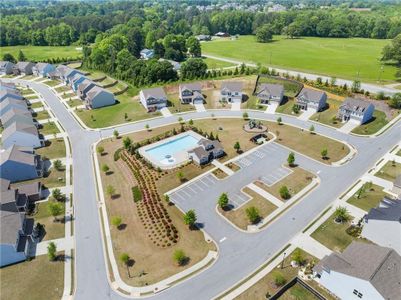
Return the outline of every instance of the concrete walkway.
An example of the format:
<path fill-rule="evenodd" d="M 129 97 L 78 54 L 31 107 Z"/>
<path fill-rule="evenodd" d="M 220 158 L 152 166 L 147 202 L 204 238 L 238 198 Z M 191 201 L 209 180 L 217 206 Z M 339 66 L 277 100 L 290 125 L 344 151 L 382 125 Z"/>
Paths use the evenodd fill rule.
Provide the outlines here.
<path fill-rule="evenodd" d="M 160 109 L 160 111 L 164 118 L 165 117 L 171 117 L 172 115 L 172 114 L 168 108 L 167 107 L 163 107 L 165 108 Z"/>
<path fill-rule="evenodd" d="M 48 246 L 50 242 L 54 242 L 56 245 L 58 253 L 60 251 L 65 251 L 69 249 L 72 249 L 74 245 L 74 242 L 72 237 L 66 237 L 64 238 L 55 239 L 53 240 L 43 241 L 35 245 L 37 246 L 33 248 L 34 253 L 33 251 L 34 256 L 38 256 L 47 254 L 47 246 Z M 66 226 L 69 226 L 68 222 L 67 224 L 66 222 Z"/>
<path fill-rule="evenodd" d="M 241 103 L 232 103 L 231 106 L 231 111 L 240 111 L 241 109 Z"/>
<path fill-rule="evenodd" d="M 204 106 L 204 104 L 194 104 L 194 106 L 197 112 L 205 112 L 206 110 Z"/>
<path fill-rule="evenodd" d="M 367 174 L 362 177 L 362 179 L 366 182 L 371 182 L 384 188 L 387 190 L 391 190 L 393 186 L 393 184 L 392 182 L 378 177 L 371 174 Z"/>
<path fill-rule="evenodd" d="M 284 203 L 285 202 L 281 201 L 266 191 L 261 188 L 257 186 L 253 183 L 246 185 L 255 192 L 262 196 L 264 198 L 269 201 L 273 204 L 278 207 L 280 207 L 284 205 Z"/>
<path fill-rule="evenodd" d="M 308 234 L 301 233 L 295 237 L 292 241 L 291 243 L 300 248 L 311 254 L 321 260 L 324 256 L 329 255 L 330 255 L 332 251 L 308 235 Z"/>
<path fill-rule="evenodd" d="M 220 169 L 228 175 L 230 175 L 234 174 L 234 171 L 227 167 L 223 164 L 218 161 L 219 160 L 214 159 L 211 163 Z"/>

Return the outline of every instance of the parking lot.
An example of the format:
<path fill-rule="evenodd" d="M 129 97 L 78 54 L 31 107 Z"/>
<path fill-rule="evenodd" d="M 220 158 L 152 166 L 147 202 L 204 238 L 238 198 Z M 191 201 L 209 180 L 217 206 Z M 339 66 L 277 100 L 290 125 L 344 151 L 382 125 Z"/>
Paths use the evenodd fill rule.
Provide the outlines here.
<path fill-rule="evenodd" d="M 273 170 L 268 170 L 267 174 L 260 177 L 260 181 L 261 181 L 268 186 L 270 186 L 277 182 L 281 180 L 285 177 L 289 175 L 292 171 L 288 169 L 283 167 L 280 167 Z"/>
<path fill-rule="evenodd" d="M 213 175 L 209 174 L 207 175 L 202 177 L 196 180 L 176 191 L 170 194 L 170 199 L 174 202 L 175 199 L 179 201 L 182 201 L 189 198 L 194 196 L 199 193 L 200 193 L 209 189 L 218 182 L 218 178 L 217 180 Z"/>
<path fill-rule="evenodd" d="M 234 162 L 242 168 L 246 168 L 254 164 L 259 162 L 262 159 L 276 152 L 282 151 L 281 147 L 274 143 L 269 143 L 260 147 L 256 150 L 241 158 Z"/>

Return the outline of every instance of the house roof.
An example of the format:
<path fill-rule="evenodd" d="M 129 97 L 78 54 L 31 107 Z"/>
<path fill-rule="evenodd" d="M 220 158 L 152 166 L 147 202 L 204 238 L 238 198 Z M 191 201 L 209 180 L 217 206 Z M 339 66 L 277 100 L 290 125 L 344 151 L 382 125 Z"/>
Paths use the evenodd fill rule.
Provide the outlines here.
<path fill-rule="evenodd" d="M 16 206 L 14 202 L 13 209 L 0 210 L 0 221 L 1 225 L 0 244 L 15 244 L 17 240 L 17 236 L 19 235 L 19 231 L 22 230 L 23 221 L 25 217 L 25 215 L 18 212 L 18 211 Z"/>
<path fill-rule="evenodd" d="M 202 86 L 200 82 L 196 82 L 194 83 L 190 83 L 180 84 L 180 86 L 179 86 L 181 91 L 185 90 L 186 89 L 193 91 L 196 90 L 196 91 L 200 91 L 202 88 Z"/>
<path fill-rule="evenodd" d="M 8 89 L 14 90 L 17 91 L 17 89 L 15 83 L 11 82 L 7 82 L 0 80 L 0 86 L 5 87 Z"/>
<path fill-rule="evenodd" d="M 39 194 L 41 189 L 41 183 L 39 182 L 34 182 L 28 184 L 18 185 L 18 191 L 20 194 L 24 194 L 28 196 L 35 195 Z"/>
<path fill-rule="evenodd" d="M 17 105 L 22 108 L 22 107 L 27 109 L 28 107 L 27 102 L 23 100 L 19 100 L 14 98 L 8 97 L 6 97 L 0 104 L 0 108 L 1 110 L 5 108 L 9 105 Z"/>
<path fill-rule="evenodd" d="M 163 89 L 164 88 L 158 87 L 155 88 L 145 89 L 142 90 L 143 96 L 144 94 L 145 99 L 148 99 L 149 97 L 160 98 L 167 98 L 167 97 Z"/>
<path fill-rule="evenodd" d="M 341 253 L 333 253 L 323 258 L 314 269 L 319 273 L 324 269 L 328 269 L 334 271 L 365 280 L 370 282 L 383 297 L 385 299 L 398 299 L 401 292 L 401 282 L 400 278 L 401 268 L 401 257 L 397 252 L 392 249 L 362 242 L 353 242 Z"/>
<path fill-rule="evenodd" d="M 7 139 L 9 137 L 16 132 L 22 132 L 26 133 L 39 137 L 39 134 L 36 126 L 32 124 L 27 124 L 20 122 L 14 122 L 6 128 L 4 130 L 2 134 L 2 139 L 3 141 Z"/>
<path fill-rule="evenodd" d="M 386 197 L 381 201 L 381 202 L 379 206 L 380 207 L 372 208 L 369 212 L 365 217 L 366 221 L 373 220 L 379 220 L 401 222 L 401 200 L 393 200 Z"/>
<path fill-rule="evenodd" d="M 98 86 L 93 86 L 89 91 L 87 95 L 88 99 L 91 100 L 101 93 L 107 93 L 111 95 L 113 95 L 113 94 L 103 88 Z"/>
<path fill-rule="evenodd" d="M 77 73 L 82 75 L 83 74 L 79 71 L 75 69 L 67 67 L 66 71 L 65 69 L 64 77 L 74 76 L 75 74 L 77 74 Z M 71 75 L 75 72 L 78 72 L 74 74 L 74 75 Z"/>
<path fill-rule="evenodd" d="M 146 49 L 146 48 L 140 51 L 141 56 L 142 55 L 151 55 L 155 52 L 154 51 L 153 49 Z"/>
<path fill-rule="evenodd" d="M 259 94 L 265 91 L 272 96 L 281 96 L 284 91 L 284 89 L 283 85 L 277 84 L 262 83 L 259 87 L 259 91 L 256 93 Z"/>
<path fill-rule="evenodd" d="M 14 161 L 30 165 L 35 166 L 35 154 L 22 151 L 21 147 L 16 146 L 18 145 L 14 145 L 5 150 L 4 149 L 0 150 L 0 165 L 8 161 Z"/>
<path fill-rule="evenodd" d="M 208 153 L 203 147 L 199 146 L 193 149 L 188 151 L 188 153 L 193 153 L 200 159 L 204 157 L 208 157 Z"/>
<path fill-rule="evenodd" d="M 0 68 L 4 68 L 5 67 L 9 64 L 14 65 L 12 62 L 6 61 L 0 61 Z"/>
<path fill-rule="evenodd" d="M 361 99 L 351 98 L 346 98 L 342 104 L 341 104 L 340 108 L 356 111 L 360 112 L 364 112 L 370 105 L 373 105 L 369 102 Z"/>
<path fill-rule="evenodd" d="M 65 75 L 68 70 L 69 70 L 71 69 L 67 66 L 63 65 L 58 65 L 60 66 L 57 66 L 56 70 L 61 74 L 59 75 L 63 75 L 61 76 Z"/>
<path fill-rule="evenodd" d="M 89 86 L 92 85 L 97 85 L 91 80 L 86 78 L 86 79 L 83 80 L 78 86 L 78 90 L 82 92 L 83 91 Z"/>
<path fill-rule="evenodd" d="M 43 71 L 47 66 L 52 66 L 52 65 L 48 63 L 44 63 L 40 62 L 36 64 L 35 67 L 39 72 Z"/>
<path fill-rule="evenodd" d="M 325 92 L 313 89 L 307 88 L 304 87 L 299 94 L 298 93 L 297 99 L 300 98 L 306 99 L 312 102 L 319 102 L 322 97 L 326 94 Z"/>
<path fill-rule="evenodd" d="M 77 73 L 73 75 L 71 79 L 72 82 L 74 82 L 78 80 L 83 77 L 83 78 L 87 79 L 86 78 L 83 74 L 79 73 Z"/>
<path fill-rule="evenodd" d="M 8 89 L 6 90 L 0 90 L 0 98 L 8 97 L 11 98 L 23 99 L 23 97 L 17 92 L 19 91 L 13 90 Z"/>
<path fill-rule="evenodd" d="M 7 122 L 11 119 L 17 116 L 20 116 L 25 117 L 29 119 L 32 119 L 32 116 L 28 109 L 22 109 L 14 107 L 10 109 L 1 116 L 0 119 L 2 123 L 3 124 Z"/>
<path fill-rule="evenodd" d="M 23 69 L 29 66 L 33 67 L 31 66 L 35 65 L 31 62 L 27 61 L 20 61 L 14 66 L 19 69 Z"/>
<path fill-rule="evenodd" d="M 9 189 L 10 185 L 11 182 L 9 180 L 2 178 L 0 178 L 0 185 L 1 191 L 5 191 Z"/>
<path fill-rule="evenodd" d="M 8 114 L 13 111 L 12 110 L 8 110 L 3 116 L 5 116 L 5 118 L 2 117 L 1 121 L 3 126 L 8 128 L 11 124 L 16 123 L 20 123 L 28 125 L 35 125 L 34 120 L 33 122 L 32 116 L 28 115 L 20 114 Z"/>
<path fill-rule="evenodd" d="M 237 91 L 241 92 L 242 91 L 243 83 L 240 81 L 224 81 L 223 83 L 222 81 L 221 87 L 222 91 L 223 89 L 227 89 L 231 91 Z"/>

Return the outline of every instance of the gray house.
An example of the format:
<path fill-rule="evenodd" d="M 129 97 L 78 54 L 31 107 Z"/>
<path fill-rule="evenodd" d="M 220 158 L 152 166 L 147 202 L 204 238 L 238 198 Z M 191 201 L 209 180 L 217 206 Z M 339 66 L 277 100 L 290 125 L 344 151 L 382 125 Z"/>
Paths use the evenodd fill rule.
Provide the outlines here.
<path fill-rule="evenodd" d="M 202 139 L 197 142 L 198 146 L 188 151 L 188 155 L 190 159 L 200 165 L 206 164 L 213 160 L 213 159 L 221 157 L 225 155 L 224 149 L 222 147 L 219 141 L 215 140 Z"/>
<path fill-rule="evenodd" d="M 238 81 L 229 82 L 227 81 L 223 81 L 221 85 L 220 97 L 220 101 L 224 102 L 233 103 L 241 103 L 243 98 L 242 90 L 243 84 L 242 82 Z"/>
<path fill-rule="evenodd" d="M 25 147 L 38 148 L 43 146 L 43 143 L 39 136 L 37 127 L 33 124 L 25 124 L 21 122 L 15 122 L 10 125 L 4 129 L 1 138 L 3 147 L 8 148 L 12 146 L 12 145 L 16 145 L 21 147 Z"/>
<path fill-rule="evenodd" d="M 28 111 L 28 106 L 25 100 L 18 100 L 14 98 L 10 98 L 8 97 L 4 99 L 4 100 L 0 102 L 0 116 L 2 116 L 8 111 L 11 109 L 15 108 L 18 109 Z"/>
<path fill-rule="evenodd" d="M 85 104 L 87 108 L 95 109 L 98 108 L 115 104 L 115 100 L 114 95 L 110 92 L 98 86 L 94 86 L 89 90 L 85 99 Z"/>
<path fill-rule="evenodd" d="M 97 85 L 92 81 L 88 79 L 84 79 L 81 83 L 78 84 L 77 93 L 78 97 L 82 100 L 83 100 L 86 98 L 87 94 L 91 88 L 92 90 L 92 88 Z"/>
<path fill-rule="evenodd" d="M 346 98 L 339 108 L 337 117 L 343 122 L 346 122 L 351 120 L 356 122 L 360 124 L 363 124 L 369 121 L 373 117 L 373 113 L 375 108 L 373 104 L 367 101 L 360 99 L 350 98 Z"/>
<path fill-rule="evenodd" d="M 49 75 L 49 73 L 54 72 L 56 69 L 54 65 L 48 63 L 44 63 L 38 62 L 32 69 L 32 71 L 34 75 L 42 77 L 48 77 Z"/>
<path fill-rule="evenodd" d="M 324 258 L 315 266 L 314 271 L 316 276 L 316 280 L 327 289 L 341 299 L 381 299 L 386 300 L 391 299 L 395 300 L 400 299 L 401 291 L 400 279 L 401 265 L 401 258 L 399 254 L 392 249 L 362 242 L 353 242 L 341 253 L 334 252 Z"/>
<path fill-rule="evenodd" d="M 362 236 L 381 246 L 393 248 L 401 256 L 401 200 L 393 200 L 385 197 L 381 202 L 378 207 L 372 208 L 364 218 L 364 224 L 362 232 Z"/>
<path fill-rule="evenodd" d="M 0 158 L 1 178 L 6 179 L 12 182 L 28 180 L 37 178 L 43 176 L 43 163 L 41 159 L 40 155 L 35 155 L 32 148 L 28 149 L 14 145 L 9 148 L 5 150 L 3 149 L 0 150 Z"/>
<path fill-rule="evenodd" d="M 7 61 L 0 61 L 0 74 L 4 74 L 8 75 L 13 73 L 13 69 L 15 65 L 11 62 Z"/>
<path fill-rule="evenodd" d="M 179 87 L 179 98 L 182 104 L 203 104 L 204 102 L 204 97 L 202 94 L 202 87 L 200 83 L 187 83 L 185 84 L 180 84 Z"/>
<path fill-rule="evenodd" d="M 25 61 L 20 61 L 14 66 L 13 71 L 15 75 L 31 75 L 33 74 L 33 70 L 32 70 L 35 65 L 34 63 Z"/>
<path fill-rule="evenodd" d="M 326 107 L 327 95 L 325 92 L 312 89 L 308 88 L 303 88 L 296 98 L 296 105 L 302 110 L 313 110 L 317 112 L 322 110 Z"/>
<path fill-rule="evenodd" d="M 3 90 L 18 94 L 20 93 L 17 89 L 15 83 L 11 82 L 5 82 L 1 80 L 0 81 L 0 90 Z"/>
<path fill-rule="evenodd" d="M 272 84 L 264 83 L 259 85 L 259 87 L 256 93 L 256 95 L 259 99 L 259 103 L 262 104 L 267 104 L 276 103 L 279 105 L 281 104 L 283 99 L 284 93 L 284 88 L 282 85 L 278 84 Z"/>
<path fill-rule="evenodd" d="M 41 200 L 41 191 L 42 185 L 38 182 L 21 185 L 16 188 L 12 188 L 9 180 L 4 179 L 0 178 L 1 188 L 1 196 L 0 203 L 3 209 L 10 207 L 16 206 L 19 212 L 27 212 L 32 204 L 36 201 Z"/>
<path fill-rule="evenodd" d="M 23 97 L 17 92 L 10 90 L 0 90 L 0 102 L 7 98 L 13 98 L 19 100 L 23 100 Z"/>
<path fill-rule="evenodd" d="M 11 108 L 0 117 L 1 123 L 4 128 L 6 128 L 12 124 L 12 123 L 17 122 L 28 125 L 37 125 L 37 123 L 33 121 L 31 113 L 28 110 L 16 108 Z"/>
<path fill-rule="evenodd" d="M 163 89 L 159 87 L 154 88 L 146 89 L 140 91 L 140 101 L 141 103 L 145 108 L 148 112 L 152 112 L 158 110 L 167 106 L 167 97 Z"/>

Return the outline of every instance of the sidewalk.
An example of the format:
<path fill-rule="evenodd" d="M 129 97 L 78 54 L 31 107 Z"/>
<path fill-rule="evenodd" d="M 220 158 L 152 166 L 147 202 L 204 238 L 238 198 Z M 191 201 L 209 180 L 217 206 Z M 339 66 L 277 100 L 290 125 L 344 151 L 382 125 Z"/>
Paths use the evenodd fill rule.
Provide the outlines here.
<path fill-rule="evenodd" d="M 54 242 L 56 245 L 58 253 L 60 251 L 65 251 L 73 248 L 74 243 L 72 237 L 64 237 L 66 238 L 61 238 L 53 240 L 43 241 L 37 244 L 36 245 L 35 249 L 33 249 L 33 256 L 38 256 L 47 254 L 47 246 L 48 246 L 50 242 Z M 66 223 L 66 226 L 68 226 L 68 223 Z"/>
<path fill-rule="evenodd" d="M 311 254 L 321 260 L 324 256 L 329 255 L 333 252 L 332 251 L 308 235 L 308 234 L 301 233 L 295 237 L 291 242 L 291 244 L 293 244 Z"/>
<path fill-rule="evenodd" d="M 257 186 L 253 183 L 249 184 L 246 186 L 248 187 L 252 190 L 260 195 L 264 198 L 269 201 L 276 206 L 279 207 L 283 206 L 285 203 L 282 201 L 281 201 L 272 195 L 261 188 Z"/>
<path fill-rule="evenodd" d="M 227 167 L 223 164 L 218 161 L 219 160 L 214 159 L 212 162 L 212 164 L 216 166 L 216 167 L 220 169 L 225 173 L 230 176 L 231 175 L 235 173 L 234 171 Z"/>

